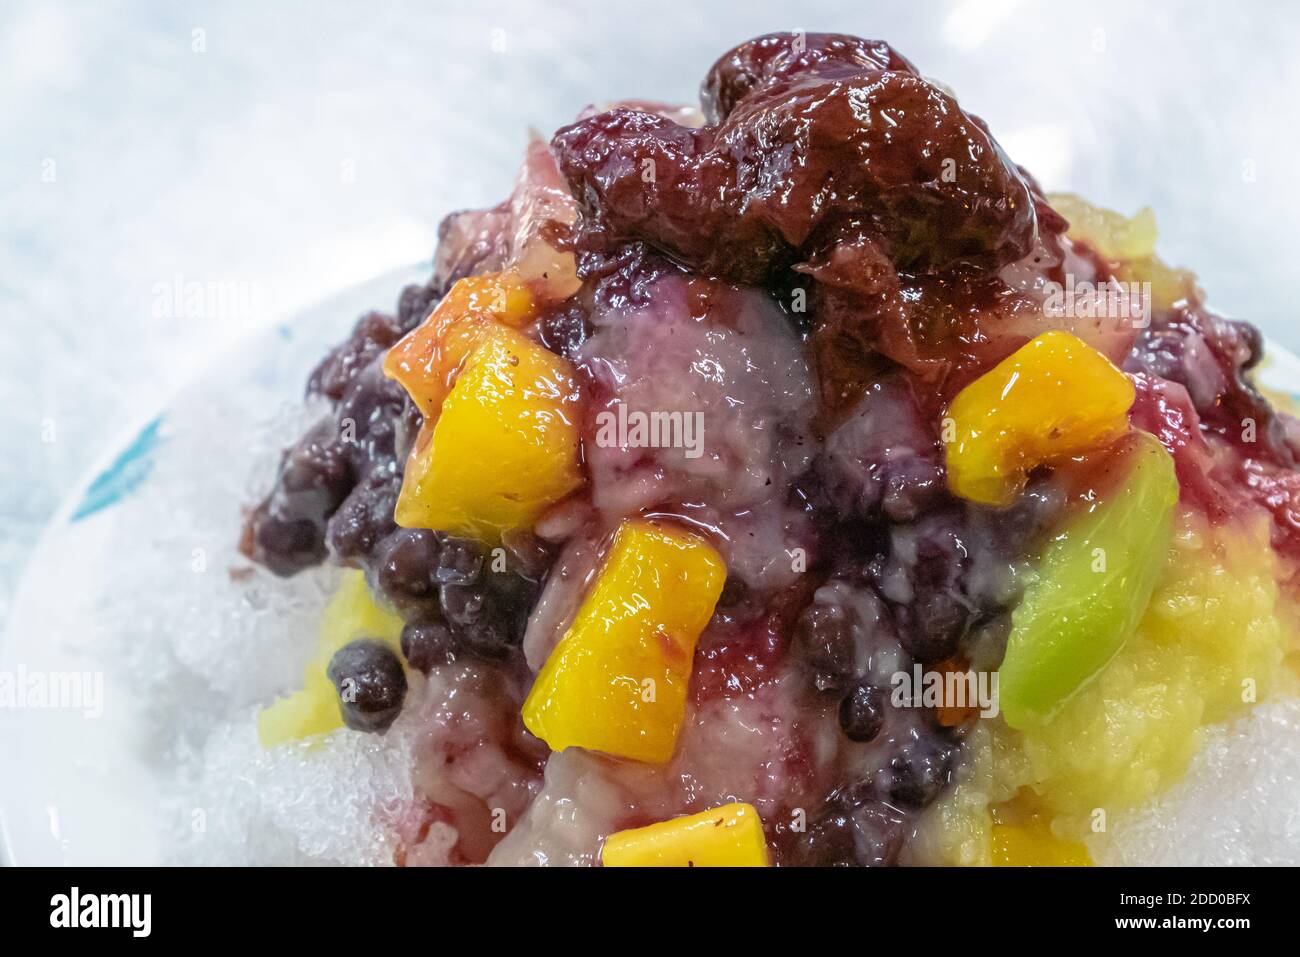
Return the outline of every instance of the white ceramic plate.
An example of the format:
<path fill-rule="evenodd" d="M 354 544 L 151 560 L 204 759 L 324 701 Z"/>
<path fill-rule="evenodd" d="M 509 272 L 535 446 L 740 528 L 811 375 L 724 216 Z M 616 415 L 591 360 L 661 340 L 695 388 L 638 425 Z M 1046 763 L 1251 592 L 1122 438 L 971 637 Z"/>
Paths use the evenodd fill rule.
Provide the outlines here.
<path fill-rule="evenodd" d="M 168 435 L 203 426 L 193 415 L 196 394 L 211 407 L 274 409 L 298 401 L 308 371 L 332 344 L 340 340 L 357 316 L 372 308 L 390 309 L 403 284 L 425 280 L 428 268 L 408 267 L 358 286 L 281 325 L 267 330 L 221 361 L 155 415 L 126 432 L 59 511 L 38 544 L 16 596 L 0 656 L 0 673 L 105 672 L 102 714 L 88 718 L 84 708 L 0 708 L 0 824 L 6 863 L 30 865 L 154 864 L 165 860 L 169 830 L 163 818 L 176 812 L 161 800 L 167 766 L 152 747 L 141 704 L 113 677 L 112 666 L 93 654 L 106 606 L 128 612 L 143 596 L 111 592 L 114 566 L 133 557 L 112 544 L 133 530 L 113 526 L 123 511 L 115 506 L 132 496 L 174 494 L 174 490 L 150 489 L 152 459 Z M 1271 388 L 1292 393 L 1300 382 L 1300 360 L 1287 351 L 1274 347 L 1260 380 Z M 230 539 L 238 535 L 238 501 L 228 502 Z M 213 467 L 245 473 L 249 461 L 213 461 Z M 184 588 L 180 569 L 175 582 L 157 582 L 157 588 Z M 142 527 L 135 531 L 145 543 L 152 530 Z"/>

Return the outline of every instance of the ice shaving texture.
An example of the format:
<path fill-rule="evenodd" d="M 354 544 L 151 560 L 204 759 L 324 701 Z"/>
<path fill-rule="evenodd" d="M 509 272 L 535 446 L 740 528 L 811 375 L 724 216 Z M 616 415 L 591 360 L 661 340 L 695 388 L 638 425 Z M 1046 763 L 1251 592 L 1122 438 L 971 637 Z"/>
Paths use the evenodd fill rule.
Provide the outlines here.
<path fill-rule="evenodd" d="M 1139 807 L 1180 779 L 1203 740 L 1203 727 L 1234 718 L 1277 689 L 1290 636 L 1278 614 L 1279 597 L 1264 519 L 1214 528 L 1191 510 L 1181 516 L 1166 569 L 1138 630 L 1107 669 L 1042 729 L 1021 733 L 1000 722 L 980 722 L 968 738 L 969 757 L 958 785 L 932 810 L 911 850 L 917 860 L 979 865 L 989 863 L 989 806 L 1020 796 L 1051 819 L 1056 835 L 1075 840 L 1091 836 L 1098 808 L 1114 819 Z"/>
<path fill-rule="evenodd" d="M 188 822 L 201 810 L 203 827 L 185 833 L 177 857 L 181 862 L 205 864 L 315 864 L 440 866 L 483 861 L 497 836 L 491 825 L 494 812 L 511 822 L 521 817 L 540 784 L 535 761 L 527 757 L 527 746 L 511 739 L 511 727 L 501 727 L 497 699 L 512 692 L 502 686 L 501 677 L 473 664 L 436 668 L 427 679 L 413 672 L 404 711 L 384 736 L 360 734 L 343 729 L 299 743 L 263 749 L 245 719 L 220 723 L 182 767 L 185 777 L 175 798 L 179 814 Z"/>
<path fill-rule="evenodd" d="M 384 738 L 340 732 L 322 739 L 318 746 L 262 751 L 254 728 L 257 708 L 300 686 L 304 663 L 315 646 L 321 613 L 340 573 L 324 567 L 282 580 L 250 564 L 238 551 L 237 526 L 242 506 L 269 486 L 281 448 L 320 411 L 280 400 L 286 382 L 302 381 L 305 354 L 314 360 L 322 345 L 301 325 L 304 343 L 267 349 L 253 366 L 242 363 L 231 388 L 230 369 L 184 393 L 165 413 L 144 486 L 87 520 L 103 530 L 108 552 L 131 559 L 107 565 L 105 583 L 92 599 L 101 628 L 75 639 L 106 673 L 106 695 L 133 704 L 141 717 L 139 751 L 157 764 L 159 842 L 173 863 L 274 864 L 309 863 L 374 864 L 392 861 L 394 839 L 383 818 L 411 795 L 410 735 L 418 709 Z"/>
<path fill-rule="evenodd" d="M 393 822 L 413 801 L 410 752 L 419 725 L 414 710 L 407 710 L 383 738 L 340 730 L 315 740 L 266 750 L 261 747 L 250 719 L 234 719 L 217 724 L 199 750 L 185 757 L 185 776 L 176 799 L 178 817 L 187 818 L 192 827 L 183 830 L 174 856 L 177 863 L 208 865 L 273 865 L 300 864 L 391 865 L 397 845 Z"/>
<path fill-rule="evenodd" d="M 249 495 L 249 470 L 222 467 L 225 463 L 254 460 L 252 485 L 264 488 L 278 453 L 278 444 L 311 416 L 298 410 L 271 416 L 255 402 L 267 395 L 227 389 L 220 404 L 199 388 L 176 402 L 162 422 L 146 487 L 116 504 L 104 515 L 112 552 L 131 556 L 131 561 L 110 565 L 100 602 L 106 633 L 103 648 L 139 693 L 147 697 L 157 733 L 167 742 L 203 733 L 216 717 L 230 717 L 296 685 L 311 647 L 323 601 L 333 588 L 338 572 L 324 568 L 285 582 L 254 568 L 238 553 L 230 525 Z"/>
<path fill-rule="evenodd" d="M 1290 698 L 1264 703 L 1239 722 L 1210 730 L 1185 779 L 1136 814 L 1118 816 L 1107 834 L 1090 839 L 1092 854 L 1099 863 L 1117 866 L 1295 866 L 1300 860 L 1300 809 L 1295 798 L 1300 788 L 1300 701 Z"/>

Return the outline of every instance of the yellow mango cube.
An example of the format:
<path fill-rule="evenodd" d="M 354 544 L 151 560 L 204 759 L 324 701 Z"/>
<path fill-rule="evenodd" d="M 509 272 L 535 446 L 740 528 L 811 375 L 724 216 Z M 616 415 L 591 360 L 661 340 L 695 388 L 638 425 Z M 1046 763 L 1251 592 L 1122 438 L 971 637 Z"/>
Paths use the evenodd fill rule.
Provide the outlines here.
<path fill-rule="evenodd" d="M 426 319 L 391 348 L 384 360 L 384 374 L 401 384 L 426 418 L 435 418 L 464 360 L 496 324 L 518 329 L 535 317 L 536 305 L 531 292 L 514 271 L 465 278 L 455 283 Z"/>
<path fill-rule="evenodd" d="M 359 571 L 348 571 L 323 614 L 317 647 L 305 669 L 303 689 L 277 701 L 258 714 L 258 735 L 262 747 L 269 748 L 321 734 L 344 727 L 337 691 L 325 672 L 336 651 L 358 638 L 374 638 L 383 641 L 400 654 L 400 636 L 404 622 L 399 616 L 376 605 L 371 596 L 363 574 Z"/>
<path fill-rule="evenodd" d="M 645 827 L 618 832 L 608 837 L 602 850 L 602 865 L 609 867 L 765 867 L 770 864 L 761 820 L 755 809 L 747 803 L 734 803 L 696 814 L 660 822 Z"/>
<path fill-rule="evenodd" d="M 991 831 L 993 865 L 1003 867 L 1088 867 L 1094 865 L 1086 848 L 1082 843 L 1062 840 L 1056 837 L 1045 824 L 1036 819 L 1022 825 L 994 824 Z"/>
<path fill-rule="evenodd" d="M 725 564 L 715 549 L 698 534 L 646 520 L 625 521 L 615 536 L 596 579 L 570 627 L 542 667 L 522 710 L 525 726 L 557 752 L 575 746 L 640 761 L 664 764 L 672 755 L 683 718 L 696 641 L 711 618 L 726 577 Z"/>
<path fill-rule="evenodd" d="M 579 390 L 572 364 L 514 331 L 500 326 L 489 329 L 465 362 L 435 421 L 426 420 L 406 467 L 394 520 L 401 526 L 432 529 L 491 542 L 498 541 L 504 531 L 530 527 L 547 507 L 576 490 L 584 481 L 580 465 L 578 412 Z"/>
<path fill-rule="evenodd" d="M 1128 431 L 1128 412 L 1136 398 L 1132 381 L 1099 352 L 1069 332 L 1053 331 L 1040 335 L 960 391 L 948 409 L 945 426 L 948 484 L 952 493 L 977 503 L 1004 506 L 1014 501 L 1031 469 L 1107 446 Z"/>

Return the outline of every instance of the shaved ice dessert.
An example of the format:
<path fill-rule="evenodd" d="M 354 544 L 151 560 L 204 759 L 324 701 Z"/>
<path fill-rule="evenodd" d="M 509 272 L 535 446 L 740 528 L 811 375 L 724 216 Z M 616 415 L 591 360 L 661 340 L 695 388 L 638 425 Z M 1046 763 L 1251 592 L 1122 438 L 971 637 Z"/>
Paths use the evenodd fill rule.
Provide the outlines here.
<path fill-rule="evenodd" d="M 324 412 L 284 454 L 272 489 L 247 512 L 240 551 L 274 575 L 292 578 L 324 564 L 342 568 L 299 681 L 264 699 L 256 724 L 264 762 L 292 758 L 310 789 L 361 760 L 384 763 L 382 796 L 337 812 L 374 836 L 374 859 L 409 865 L 1082 865 L 1155 853 L 1132 814 L 1168 793 L 1194 808 L 1205 788 L 1195 769 L 1215 725 L 1243 719 L 1292 728 L 1283 706 L 1294 694 L 1300 547 L 1300 425 L 1254 385 L 1264 346 L 1255 328 L 1211 312 L 1192 274 L 1161 262 L 1151 212 L 1127 218 L 1068 195 L 1049 195 L 1001 149 L 985 124 L 886 43 L 833 34 L 770 34 L 732 48 L 705 75 L 699 109 L 633 101 L 589 109 L 550 138 L 531 141 L 510 198 L 445 219 L 429 281 L 403 289 L 395 311 L 367 313 L 309 377 L 309 400 Z"/>

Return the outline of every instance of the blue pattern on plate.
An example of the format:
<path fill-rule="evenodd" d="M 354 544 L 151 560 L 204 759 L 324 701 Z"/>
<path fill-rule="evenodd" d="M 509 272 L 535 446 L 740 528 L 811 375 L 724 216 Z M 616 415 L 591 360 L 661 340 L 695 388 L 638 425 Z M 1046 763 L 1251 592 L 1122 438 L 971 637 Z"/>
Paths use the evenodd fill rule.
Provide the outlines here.
<path fill-rule="evenodd" d="M 153 466 L 153 453 L 160 441 L 160 428 L 163 416 L 159 416 L 144 427 L 135 439 L 106 470 L 99 474 L 89 487 L 71 518 L 72 522 L 79 521 L 115 503 L 135 490 L 149 474 Z"/>

